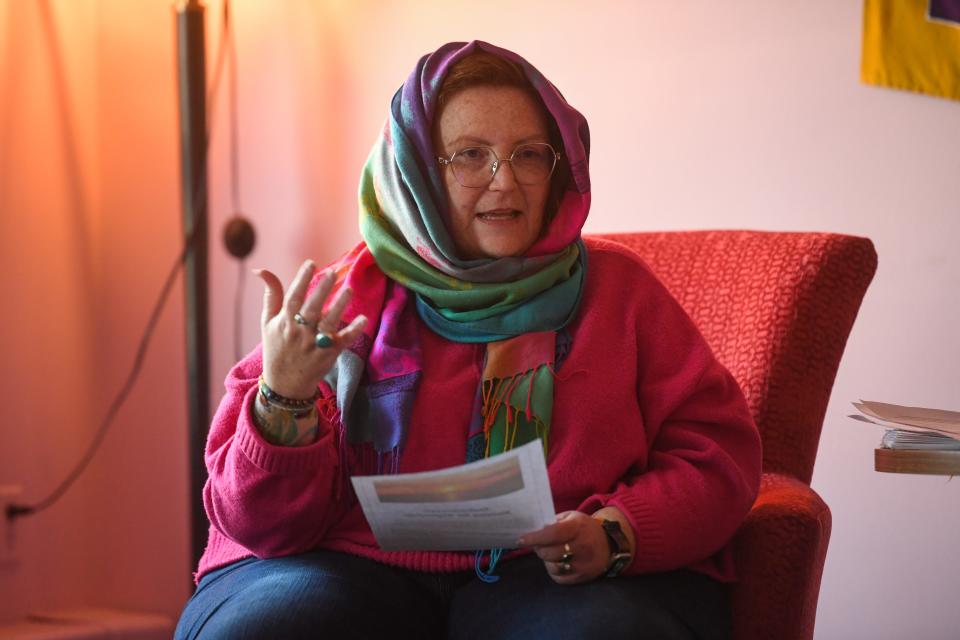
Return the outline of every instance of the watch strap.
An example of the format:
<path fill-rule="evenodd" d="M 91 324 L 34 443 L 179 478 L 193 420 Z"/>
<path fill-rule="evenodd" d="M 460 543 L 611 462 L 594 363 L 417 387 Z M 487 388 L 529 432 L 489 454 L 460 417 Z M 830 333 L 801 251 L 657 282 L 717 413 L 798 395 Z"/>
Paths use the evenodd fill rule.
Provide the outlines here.
<path fill-rule="evenodd" d="M 597 517 L 595 518 L 600 522 L 606 536 L 610 550 L 610 560 L 605 571 L 606 577 L 614 577 L 620 574 L 632 561 L 633 555 L 629 547 L 629 542 L 618 521 Z"/>

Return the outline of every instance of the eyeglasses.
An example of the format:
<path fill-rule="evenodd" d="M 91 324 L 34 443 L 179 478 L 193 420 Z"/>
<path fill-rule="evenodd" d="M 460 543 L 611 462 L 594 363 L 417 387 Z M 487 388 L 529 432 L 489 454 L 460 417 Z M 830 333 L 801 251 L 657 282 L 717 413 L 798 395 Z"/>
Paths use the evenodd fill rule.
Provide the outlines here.
<path fill-rule="evenodd" d="M 460 185 L 470 188 L 482 188 L 491 183 L 502 163 L 493 148 L 486 146 L 474 146 L 459 150 L 448 158 L 438 156 L 437 160 L 441 165 L 450 166 L 455 178 Z M 539 184 L 549 180 L 561 155 L 548 143 L 528 143 L 517 146 L 507 160 L 511 165 L 515 179 L 519 184 L 528 185 Z"/>

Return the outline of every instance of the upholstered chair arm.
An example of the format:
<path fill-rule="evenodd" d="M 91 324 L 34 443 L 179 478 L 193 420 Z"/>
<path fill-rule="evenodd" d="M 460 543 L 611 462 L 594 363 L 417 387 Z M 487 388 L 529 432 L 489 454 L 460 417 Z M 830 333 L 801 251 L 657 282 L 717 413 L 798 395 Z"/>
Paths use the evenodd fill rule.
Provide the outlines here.
<path fill-rule="evenodd" d="M 733 542 L 738 570 L 738 580 L 733 589 L 734 638 L 738 640 L 755 639 L 810 640 L 813 636 L 817 599 L 831 528 L 831 513 L 819 495 L 803 482 L 787 475 L 764 472 L 758 497 Z"/>

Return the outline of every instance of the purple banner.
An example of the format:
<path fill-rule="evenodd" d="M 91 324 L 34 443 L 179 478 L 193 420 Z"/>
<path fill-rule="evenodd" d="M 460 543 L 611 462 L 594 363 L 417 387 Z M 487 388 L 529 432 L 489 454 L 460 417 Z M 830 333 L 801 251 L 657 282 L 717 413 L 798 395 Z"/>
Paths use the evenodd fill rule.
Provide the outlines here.
<path fill-rule="evenodd" d="M 960 0 L 930 0 L 928 11 L 928 19 L 932 20 L 950 22 L 960 26 Z"/>

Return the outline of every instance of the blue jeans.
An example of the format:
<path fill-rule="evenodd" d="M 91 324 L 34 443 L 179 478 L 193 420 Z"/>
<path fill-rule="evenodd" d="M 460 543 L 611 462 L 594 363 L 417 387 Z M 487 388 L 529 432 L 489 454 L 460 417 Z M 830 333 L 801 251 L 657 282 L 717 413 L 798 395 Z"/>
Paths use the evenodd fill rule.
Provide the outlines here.
<path fill-rule="evenodd" d="M 559 586 L 549 578 L 540 560 L 532 554 L 501 562 L 496 573 L 502 578 L 492 585 L 480 581 L 472 571 L 447 574 L 434 574 L 394 568 L 358 556 L 322 550 L 300 555 L 266 560 L 244 559 L 206 574 L 187 604 L 176 629 L 175 640 L 197 639 L 324 638 L 348 639 L 397 638 L 435 639 L 624 638 L 717 639 L 729 637 L 730 616 L 727 586 L 704 576 L 687 570 L 602 580 L 574 586 Z"/>

